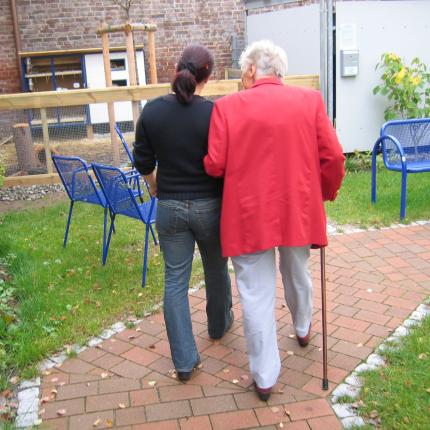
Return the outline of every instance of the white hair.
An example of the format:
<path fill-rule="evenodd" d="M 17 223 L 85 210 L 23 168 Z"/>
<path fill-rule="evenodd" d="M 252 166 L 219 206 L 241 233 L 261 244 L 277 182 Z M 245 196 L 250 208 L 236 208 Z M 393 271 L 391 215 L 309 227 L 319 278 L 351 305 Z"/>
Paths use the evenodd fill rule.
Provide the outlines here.
<path fill-rule="evenodd" d="M 251 43 L 242 53 L 240 57 L 239 62 L 242 72 L 246 71 L 251 65 L 256 65 L 256 76 L 269 76 L 273 75 L 281 77 L 287 74 L 288 64 L 287 56 L 284 50 L 269 40 L 262 40 Z"/>

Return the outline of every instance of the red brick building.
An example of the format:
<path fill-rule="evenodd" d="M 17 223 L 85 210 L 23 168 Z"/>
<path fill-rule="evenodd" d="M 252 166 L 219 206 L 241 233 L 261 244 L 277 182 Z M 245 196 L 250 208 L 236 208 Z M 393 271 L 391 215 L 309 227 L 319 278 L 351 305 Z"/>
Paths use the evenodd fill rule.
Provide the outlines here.
<path fill-rule="evenodd" d="M 177 58 L 182 49 L 191 42 L 203 43 L 214 52 L 216 63 L 215 77 L 219 78 L 223 77 L 224 67 L 231 66 L 231 41 L 233 35 L 243 44 L 245 33 L 245 2 L 241 0 L 194 0 L 136 0 L 130 11 L 130 18 L 132 22 L 156 23 L 158 27 L 156 34 L 156 51 L 159 82 L 169 81 Z M 110 23 L 120 23 L 126 20 L 125 12 L 110 0 L 100 0 L 90 1 L 78 0 L 71 2 L 67 0 L 16 0 L 16 6 L 21 52 L 50 51 L 91 48 L 101 48 L 101 39 L 95 33 L 97 26 L 104 20 Z M 19 80 L 18 65 L 10 0 L 0 0 L 0 76 L 0 93 L 8 93 L 20 91 L 21 87 Z M 118 35 L 110 35 L 111 46 L 123 46 L 126 42 Z M 135 44 L 146 42 L 146 37 L 141 33 L 137 33 Z"/>

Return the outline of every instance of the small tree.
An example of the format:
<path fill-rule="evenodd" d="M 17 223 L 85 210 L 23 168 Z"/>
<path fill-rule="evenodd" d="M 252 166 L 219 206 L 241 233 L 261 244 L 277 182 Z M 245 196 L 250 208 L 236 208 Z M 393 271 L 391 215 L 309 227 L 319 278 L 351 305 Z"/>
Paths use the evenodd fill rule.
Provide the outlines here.
<path fill-rule="evenodd" d="M 112 0 L 113 2 L 114 3 L 122 8 L 125 12 L 126 13 L 127 21 L 130 19 L 130 10 L 135 0 L 122 0 L 124 1 L 118 0 Z"/>
<path fill-rule="evenodd" d="M 393 53 L 384 53 L 381 57 L 381 61 L 376 65 L 376 69 L 382 69 L 383 73 L 381 77 L 382 83 L 373 89 L 373 94 L 381 94 L 388 97 L 391 103 L 389 107 L 385 109 L 384 116 L 386 120 L 401 118 L 406 119 L 411 118 L 430 117 L 430 75 L 425 64 L 418 58 L 414 58 L 410 65 L 406 65 L 400 57 Z"/>

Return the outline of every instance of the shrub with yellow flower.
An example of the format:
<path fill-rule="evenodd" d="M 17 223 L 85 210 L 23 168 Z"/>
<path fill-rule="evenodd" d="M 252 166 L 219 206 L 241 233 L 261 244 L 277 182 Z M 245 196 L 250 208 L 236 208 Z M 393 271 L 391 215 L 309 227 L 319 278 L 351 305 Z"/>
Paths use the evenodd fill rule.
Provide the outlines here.
<path fill-rule="evenodd" d="M 375 68 L 384 71 L 381 77 L 382 83 L 373 89 L 373 93 L 387 96 L 391 103 L 384 113 L 385 120 L 400 118 L 411 118 L 430 117 L 430 75 L 425 64 L 418 58 L 414 58 L 410 65 L 406 65 L 402 59 L 394 53 L 383 53 L 380 61 Z"/>

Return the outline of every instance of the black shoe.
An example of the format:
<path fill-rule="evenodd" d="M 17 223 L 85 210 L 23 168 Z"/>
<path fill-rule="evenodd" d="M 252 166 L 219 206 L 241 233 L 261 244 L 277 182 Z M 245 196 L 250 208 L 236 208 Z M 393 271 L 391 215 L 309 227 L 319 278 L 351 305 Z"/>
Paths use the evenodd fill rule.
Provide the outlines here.
<path fill-rule="evenodd" d="M 185 382 L 191 379 L 191 377 L 193 373 L 198 367 L 200 364 L 200 358 L 199 358 L 193 367 L 194 368 L 190 371 L 186 372 L 177 371 L 177 378 L 181 381 Z"/>
<path fill-rule="evenodd" d="M 256 391 L 256 392 L 260 400 L 266 402 L 268 401 L 271 395 L 272 389 L 272 387 L 264 389 L 257 386 L 257 385 L 254 380 L 254 384 Z"/>
<path fill-rule="evenodd" d="M 220 336 L 213 336 L 209 335 L 209 337 L 213 340 L 218 340 L 222 338 L 227 331 L 229 331 L 233 324 L 234 320 L 234 314 L 232 309 L 230 309 L 230 321 L 228 325 L 225 329 L 222 335 Z"/>

